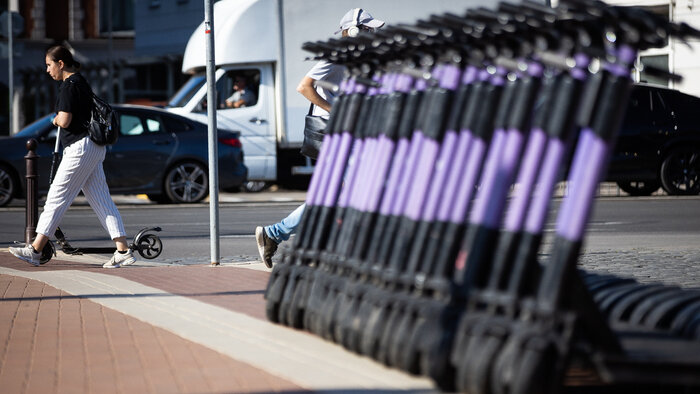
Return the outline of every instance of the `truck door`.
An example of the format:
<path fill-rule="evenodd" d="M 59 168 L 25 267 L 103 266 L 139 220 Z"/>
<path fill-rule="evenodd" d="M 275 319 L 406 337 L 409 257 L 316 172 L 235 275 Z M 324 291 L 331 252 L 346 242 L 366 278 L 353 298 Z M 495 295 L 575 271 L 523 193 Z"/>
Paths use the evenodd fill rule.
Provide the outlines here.
<path fill-rule="evenodd" d="M 256 180 L 274 180 L 276 175 L 276 134 L 273 77 L 271 64 L 227 68 L 217 80 L 216 88 L 217 92 L 217 128 L 240 132 L 245 164 L 248 168 L 248 178 Z M 206 95 L 194 111 L 206 118 L 207 103 Z"/>

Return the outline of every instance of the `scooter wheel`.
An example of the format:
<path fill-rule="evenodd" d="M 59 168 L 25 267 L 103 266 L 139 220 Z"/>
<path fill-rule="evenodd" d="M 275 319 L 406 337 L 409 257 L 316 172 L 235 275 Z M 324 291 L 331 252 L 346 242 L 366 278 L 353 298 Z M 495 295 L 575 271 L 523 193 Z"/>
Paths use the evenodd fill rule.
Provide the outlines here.
<path fill-rule="evenodd" d="M 55 247 L 51 241 L 49 241 L 42 250 L 40 259 L 40 263 L 41 265 L 45 264 L 50 261 L 53 256 L 56 255 Z"/>
<path fill-rule="evenodd" d="M 519 368 L 516 371 L 513 389 L 510 393 L 517 394 L 521 394 L 550 393 L 559 392 L 560 387 L 558 382 L 561 382 L 561 376 L 556 376 L 557 371 L 556 364 L 558 356 L 553 344 L 548 344 L 544 346 L 540 346 L 536 349 L 526 349 L 519 364 Z"/>
<path fill-rule="evenodd" d="M 146 234 L 140 238 L 137 245 L 136 245 L 138 253 L 144 258 L 149 259 L 153 259 L 159 256 L 162 252 L 162 243 L 159 237 L 153 234 Z"/>

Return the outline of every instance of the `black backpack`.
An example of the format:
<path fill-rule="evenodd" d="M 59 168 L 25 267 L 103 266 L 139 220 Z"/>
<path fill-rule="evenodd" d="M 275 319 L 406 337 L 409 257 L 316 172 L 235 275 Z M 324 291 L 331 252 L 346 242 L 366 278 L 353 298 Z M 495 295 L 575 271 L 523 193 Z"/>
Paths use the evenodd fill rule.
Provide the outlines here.
<path fill-rule="evenodd" d="M 91 140 L 96 144 L 102 146 L 111 145 L 117 142 L 119 131 L 119 124 L 118 117 L 110 105 L 91 92 L 92 96 L 93 107 L 91 113 L 91 119 L 88 126 L 88 133 Z"/>
<path fill-rule="evenodd" d="M 86 123 L 89 137 L 94 143 L 101 146 L 112 145 L 117 142 L 119 131 L 119 121 L 117 115 L 109 104 L 97 96 L 85 81 L 87 89 L 87 93 L 83 87 L 82 91 L 90 97 L 92 102 L 91 119 Z M 71 84 L 74 81 L 70 80 Z"/>

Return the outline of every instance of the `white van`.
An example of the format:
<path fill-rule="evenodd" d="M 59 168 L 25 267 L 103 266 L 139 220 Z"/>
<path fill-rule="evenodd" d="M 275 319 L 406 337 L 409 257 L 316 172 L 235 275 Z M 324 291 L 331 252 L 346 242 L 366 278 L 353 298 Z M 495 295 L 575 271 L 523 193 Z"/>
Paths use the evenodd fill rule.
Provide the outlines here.
<path fill-rule="evenodd" d="M 217 106 L 217 127 L 240 132 L 249 180 L 294 184 L 294 175 L 311 173 L 310 162 L 298 153 L 303 139 L 304 117 L 309 108 L 309 102 L 296 91 L 296 86 L 314 63 L 304 60 L 310 55 L 301 49 L 303 42 L 329 39 L 338 28 L 341 17 L 350 9 L 361 5 L 354 1 L 336 0 L 224 0 L 214 3 L 214 18 Z M 191 36 L 184 54 L 182 71 L 193 76 L 170 100 L 168 110 L 207 123 L 207 91 L 205 74 L 206 52 L 204 26 L 203 22 Z M 374 17 L 390 23 L 411 22 L 434 13 L 449 11 L 460 14 L 477 5 L 493 5 L 487 0 L 443 0 L 439 2 L 427 2 L 423 0 L 373 0 L 368 10 Z M 240 108 L 228 108 L 225 102 L 232 92 L 233 80 L 242 75 L 257 99 L 250 105 Z"/>

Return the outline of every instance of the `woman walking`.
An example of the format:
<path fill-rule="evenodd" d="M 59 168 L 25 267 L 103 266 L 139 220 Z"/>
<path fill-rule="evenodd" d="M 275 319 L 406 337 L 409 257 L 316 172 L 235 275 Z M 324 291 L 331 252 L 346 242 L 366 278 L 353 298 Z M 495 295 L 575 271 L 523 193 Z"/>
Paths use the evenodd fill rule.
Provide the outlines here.
<path fill-rule="evenodd" d="M 95 144 L 89 138 L 87 128 L 90 121 L 92 106 L 91 89 L 84 77 L 78 71 L 81 65 L 74 60 L 69 50 L 62 46 L 54 46 L 46 52 L 46 71 L 55 81 L 61 81 L 59 88 L 53 124 L 60 128 L 60 143 L 64 148 L 63 157 L 48 193 L 43 211 L 37 225 L 37 236 L 33 242 L 23 247 L 11 247 L 10 252 L 17 257 L 35 266 L 40 264 L 41 251 L 54 233 L 66 211 L 81 190 L 92 208 L 116 245 L 116 250 L 111 260 L 102 266 L 106 268 L 115 268 L 132 264 L 136 261 L 126 242 L 126 235 L 120 214 L 110 196 L 103 169 L 106 148 Z"/>

